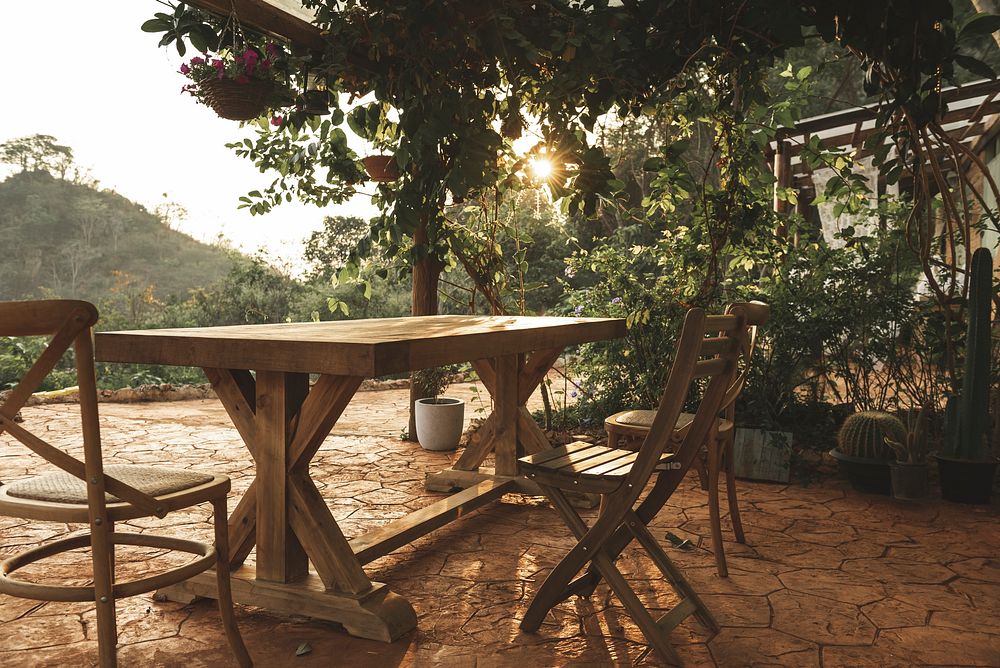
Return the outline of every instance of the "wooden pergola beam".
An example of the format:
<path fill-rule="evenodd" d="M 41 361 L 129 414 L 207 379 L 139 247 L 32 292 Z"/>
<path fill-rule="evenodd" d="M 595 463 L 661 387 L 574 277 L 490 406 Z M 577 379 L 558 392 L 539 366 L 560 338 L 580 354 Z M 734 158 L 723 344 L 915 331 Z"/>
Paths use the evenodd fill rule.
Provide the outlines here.
<path fill-rule="evenodd" d="M 863 122 L 875 119 L 877 115 L 879 105 L 876 103 L 857 108 L 811 117 L 798 123 L 794 127 L 787 130 L 791 134 L 815 133 L 843 126 L 852 126 L 859 121 Z M 941 92 L 941 97 L 945 104 L 1000 92 L 1000 80 L 982 80 L 961 86 L 944 88 Z"/>
<path fill-rule="evenodd" d="M 298 0 L 187 0 L 189 4 L 223 17 L 228 16 L 234 9 L 241 24 L 254 30 L 279 37 L 290 41 L 294 47 L 321 53 L 326 47 L 326 40 L 321 30 L 311 22 L 315 19 L 315 11 L 304 7 Z"/>
<path fill-rule="evenodd" d="M 991 115 L 1000 113 L 1000 100 L 987 98 L 983 103 L 977 106 L 969 106 L 949 111 L 942 117 L 942 124 L 946 125 L 962 121 L 971 123 L 964 128 L 958 129 L 965 131 L 961 138 L 965 139 L 980 134 L 986 130 L 982 123 L 977 122 L 985 115 Z M 884 130 L 878 127 L 859 130 L 860 124 L 849 131 L 820 139 L 820 144 L 823 148 L 828 149 L 853 146 L 858 147 L 869 137 Z M 798 156 L 801 152 L 802 146 L 794 141 L 789 151 L 792 157 Z M 806 138 L 810 134 L 797 131 L 787 133 L 791 137 L 795 137 L 801 134 Z"/>

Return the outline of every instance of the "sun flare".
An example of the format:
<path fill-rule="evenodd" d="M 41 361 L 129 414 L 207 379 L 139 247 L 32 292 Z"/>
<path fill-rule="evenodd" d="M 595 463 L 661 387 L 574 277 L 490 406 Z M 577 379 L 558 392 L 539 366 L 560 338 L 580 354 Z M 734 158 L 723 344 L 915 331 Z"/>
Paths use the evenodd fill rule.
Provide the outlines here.
<path fill-rule="evenodd" d="M 529 168 L 532 176 L 539 180 L 547 180 L 553 175 L 554 167 L 552 161 L 546 158 L 533 158 L 529 160 Z"/>

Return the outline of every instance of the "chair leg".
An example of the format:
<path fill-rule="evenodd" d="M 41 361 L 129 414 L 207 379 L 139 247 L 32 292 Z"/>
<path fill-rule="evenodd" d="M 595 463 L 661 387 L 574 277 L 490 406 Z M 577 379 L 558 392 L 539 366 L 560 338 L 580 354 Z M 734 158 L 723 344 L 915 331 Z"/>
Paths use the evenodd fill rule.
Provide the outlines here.
<path fill-rule="evenodd" d="M 617 430 L 613 427 L 606 427 L 607 439 L 607 447 L 614 449 L 618 447 L 619 435 Z"/>
<path fill-rule="evenodd" d="M 115 545 L 113 540 L 109 540 L 108 547 L 108 559 L 112 585 L 116 582 Z M 114 523 L 109 521 L 107 530 L 110 537 L 114 535 Z"/>
<path fill-rule="evenodd" d="M 241 668 L 250 668 L 253 663 L 242 638 L 234 614 L 232 598 L 229 565 L 228 532 L 228 519 L 225 497 L 213 500 L 216 559 L 217 588 L 220 613 L 227 638 Z"/>
<path fill-rule="evenodd" d="M 115 601 L 113 594 L 113 570 L 110 559 L 112 552 L 110 529 L 106 526 L 92 527 L 91 539 L 93 574 L 95 597 L 99 659 L 101 668 L 117 668 L 117 635 Z"/>
<path fill-rule="evenodd" d="M 694 613 L 706 628 L 714 632 L 719 632 L 720 628 L 716 620 L 700 597 L 681 572 L 672 562 L 647 527 L 636 514 L 630 513 L 625 517 L 629 527 L 636 539 L 649 555 L 661 573 L 682 597 L 691 601 L 694 606 Z"/>
<path fill-rule="evenodd" d="M 684 475 L 679 475 L 677 471 L 667 471 L 657 475 L 653 487 L 635 510 L 636 515 L 644 524 L 648 524 L 658 513 L 683 479 Z M 574 594 L 589 598 L 602 579 L 600 574 L 592 563 L 586 572 L 568 585 L 565 599 Z M 620 526 L 605 544 L 605 552 L 614 561 L 633 539 L 633 535 L 624 526 Z"/>
<path fill-rule="evenodd" d="M 699 479 L 699 483 L 702 490 L 707 491 L 710 486 L 710 473 L 703 453 L 699 453 L 695 458 L 693 464 L 697 472 Z"/>
<path fill-rule="evenodd" d="M 591 545 L 601 545 L 614 533 L 617 523 L 603 514 L 589 529 L 572 506 L 561 490 L 540 484 L 540 488 L 552 503 L 579 542 L 553 569 L 546 578 L 531 602 L 520 625 L 521 630 L 528 632 L 537 631 L 549 610 L 572 594 L 568 588 L 571 580 L 592 558 L 593 550 L 589 550 L 584 541 Z"/>
<path fill-rule="evenodd" d="M 594 564 L 648 641 L 664 660 L 670 664 L 680 666 L 682 661 L 669 641 L 667 632 L 658 625 L 632 589 L 625 578 L 605 553 L 596 554 L 593 560 Z"/>
<path fill-rule="evenodd" d="M 708 501 L 710 517 L 710 528 L 718 576 L 723 577 L 728 577 L 728 572 L 724 549 L 721 524 L 719 496 L 720 454 L 721 443 L 719 441 L 709 442 L 708 450 Z"/>
<path fill-rule="evenodd" d="M 727 438 L 724 453 L 724 466 L 726 477 L 726 483 L 728 503 L 731 520 L 736 541 L 741 544 L 746 542 L 740 514 L 736 490 L 735 462 L 734 449 L 735 434 L 733 433 Z"/>

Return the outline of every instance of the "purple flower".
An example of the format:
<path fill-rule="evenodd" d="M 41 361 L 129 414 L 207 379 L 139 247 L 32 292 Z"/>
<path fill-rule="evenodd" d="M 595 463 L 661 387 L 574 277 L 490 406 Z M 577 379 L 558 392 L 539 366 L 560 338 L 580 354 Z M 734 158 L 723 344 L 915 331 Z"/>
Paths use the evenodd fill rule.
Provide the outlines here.
<path fill-rule="evenodd" d="M 578 396 L 578 392 L 576 390 L 572 390 L 570 393 L 570 396 L 574 398 Z"/>
<path fill-rule="evenodd" d="M 622 303 L 622 301 L 621 297 L 615 297 L 611 300 L 611 304 L 613 304 L 617 305 Z"/>
<path fill-rule="evenodd" d="M 574 308 L 574 315 L 576 316 L 580 316 L 585 308 L 581 305 L 579 305 Z"/>
<path fill-rule="evenodd" d="M 190 71 L 190 67 L 186 64 L 182 63 L 180 67 L 180 73 L 187 75 Z"/>
<path fill-rule="evenodd" d="M 200 57 L 195 57 L 190 60 L 191 65 L 200 65 L 205 63 L 206 62 L 204 58 Z"/>
<path fill-rule="evenodd" d="M 273 116 L 270 121 L 271 125 L 277 127 L 281 125 L 284 119 L 280 116 Z"/>

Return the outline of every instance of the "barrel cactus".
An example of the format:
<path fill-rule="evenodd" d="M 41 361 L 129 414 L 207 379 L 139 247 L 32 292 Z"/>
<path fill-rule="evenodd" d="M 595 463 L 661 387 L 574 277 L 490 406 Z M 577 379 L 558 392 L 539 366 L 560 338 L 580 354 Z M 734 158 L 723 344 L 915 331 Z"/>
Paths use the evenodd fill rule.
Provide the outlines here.
<path fill-rule="evenodd" d="M 880 460 L 893 460 L 893 453 L 886 440 L 905 443 L 907 439 L 907 429 L 898 418 L 888 413 L 877 411 L 868 411 L 853 414 L 846 419 L 838 434 L 838 451 L 843 454 L 856 457 Z"/>

